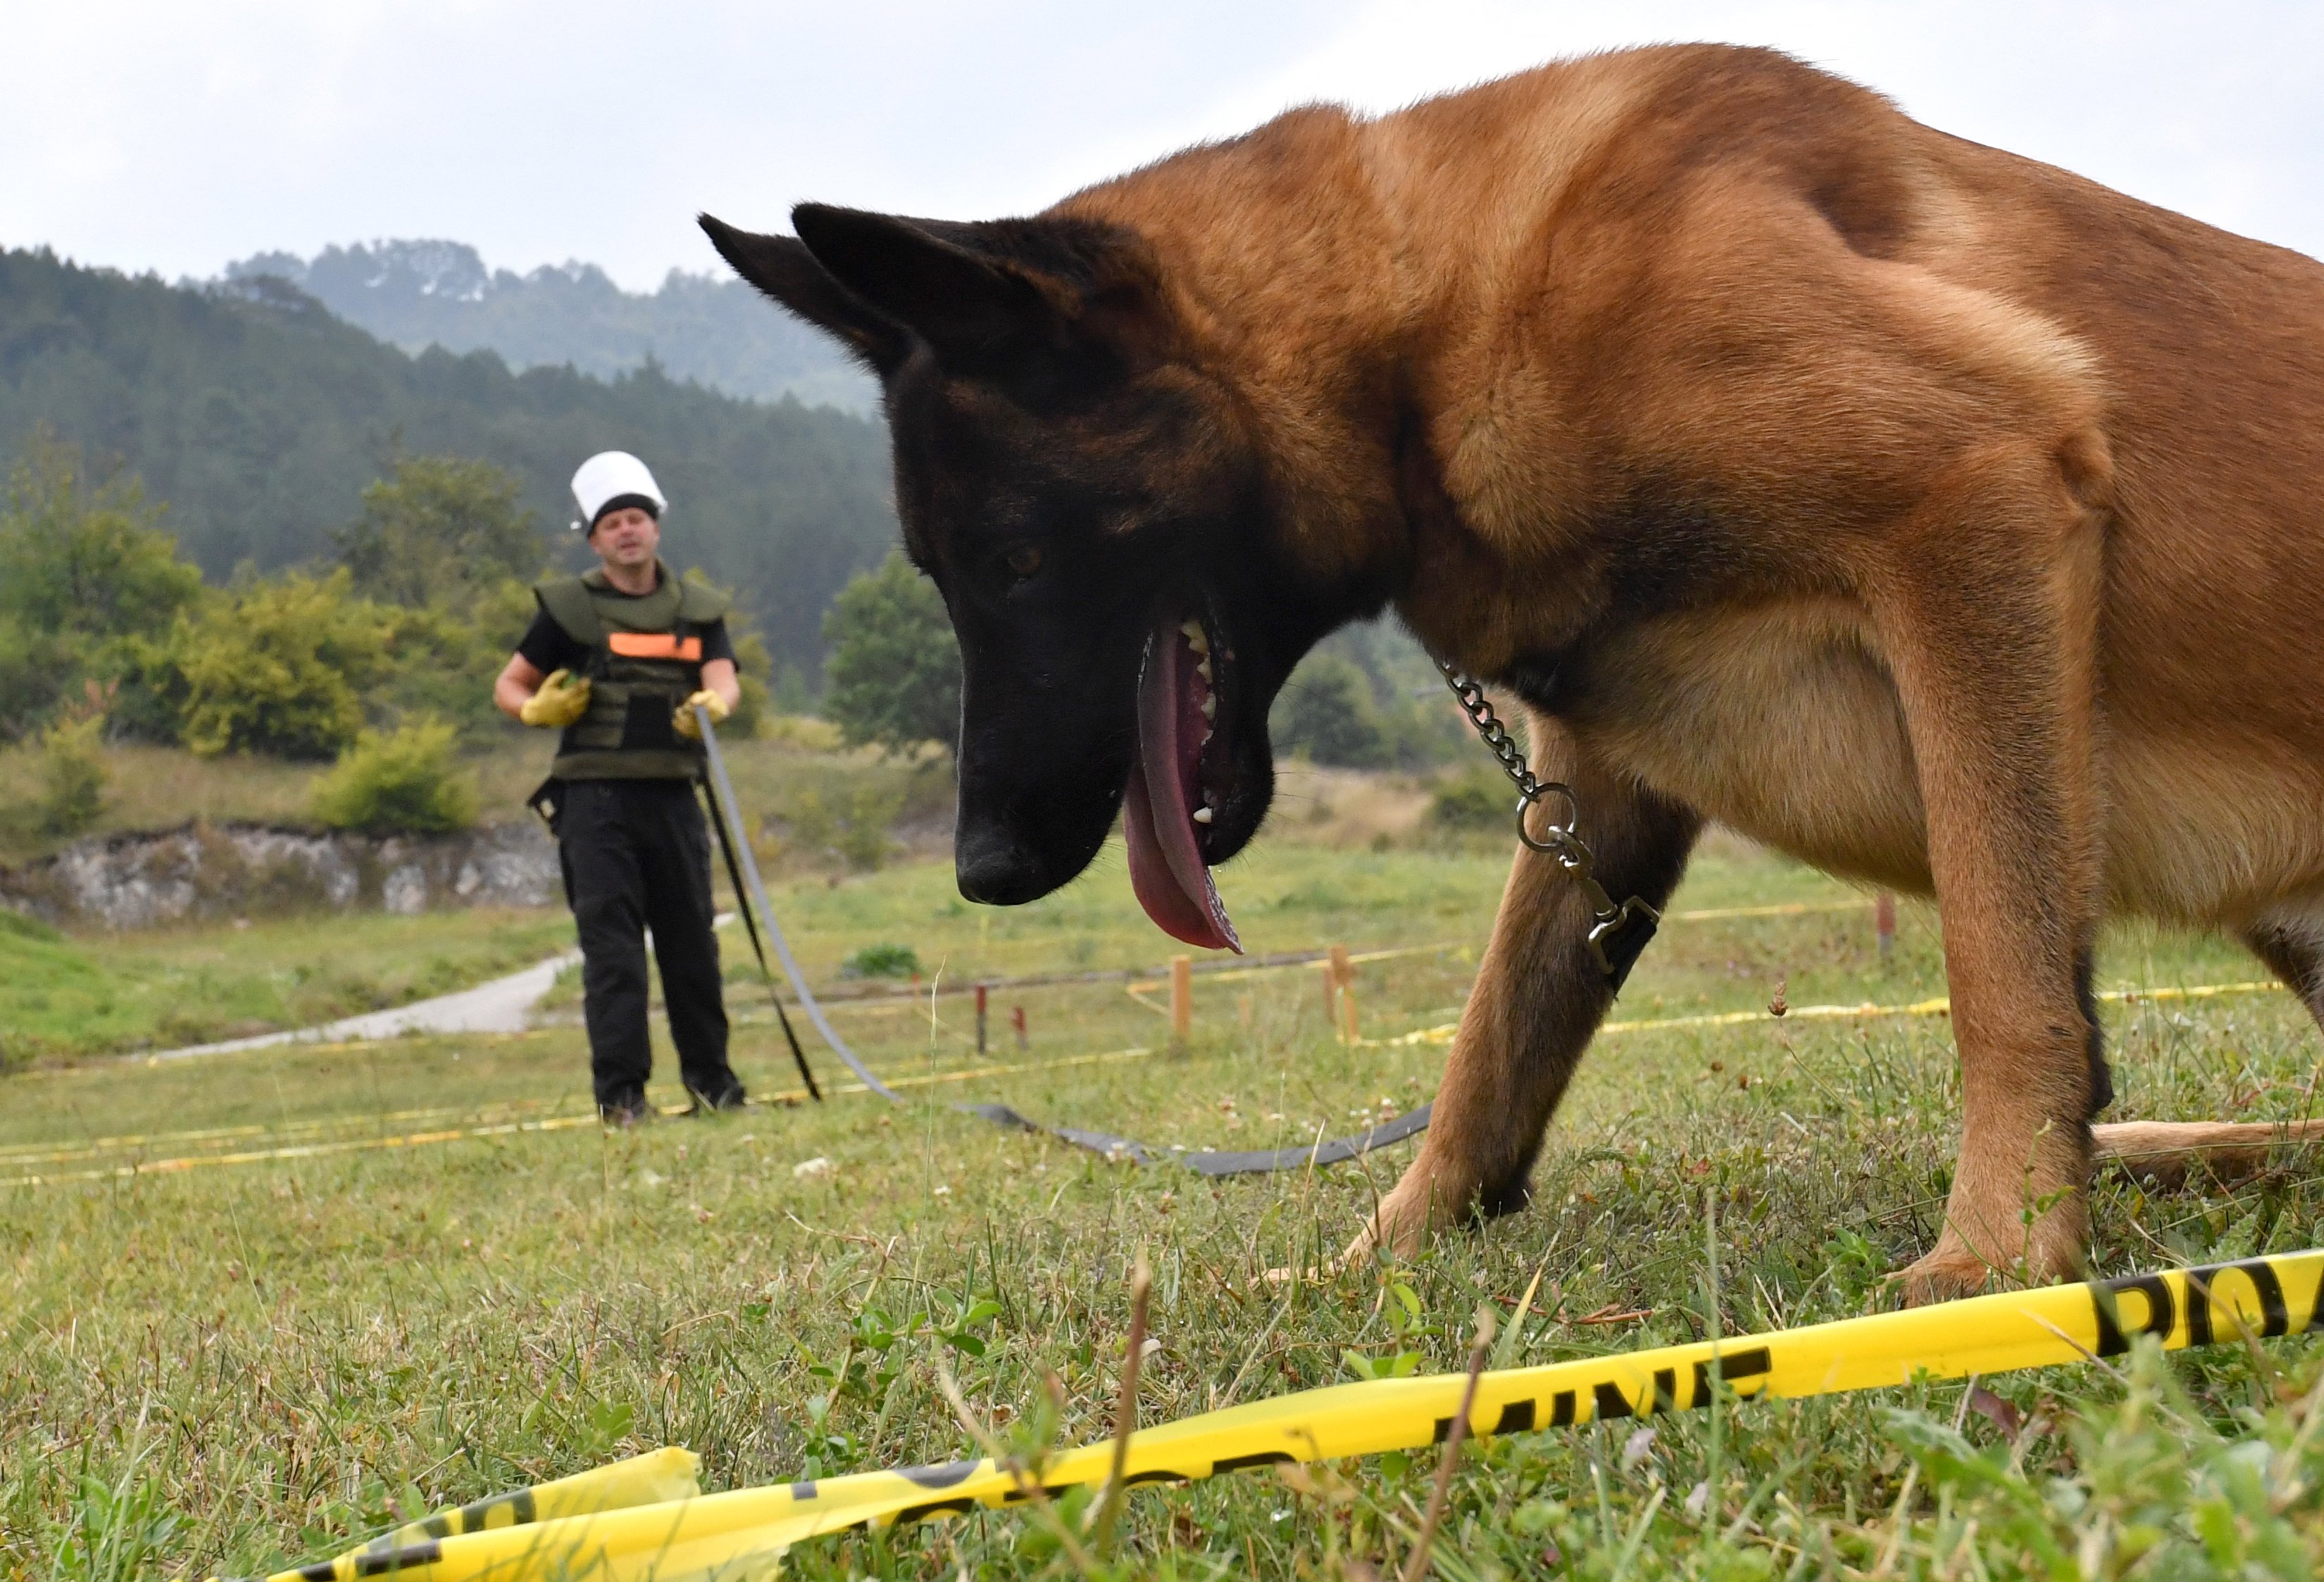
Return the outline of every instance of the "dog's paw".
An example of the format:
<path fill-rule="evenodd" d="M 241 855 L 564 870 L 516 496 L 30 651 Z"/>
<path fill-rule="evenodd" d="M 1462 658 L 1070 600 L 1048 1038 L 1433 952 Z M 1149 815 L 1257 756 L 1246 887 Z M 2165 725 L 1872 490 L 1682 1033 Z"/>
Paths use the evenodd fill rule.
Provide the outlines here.
<path fill-rule="evenodd" d="M 1343 1260 L 1334 1259 L 1319 1267 L 1302 1269 L 1278 1266 L 1264 1270 L 1252 1283 L 1250 1289 L 1258 1292 L 1277 1292 L 1298 1283 L 1323 1284 L 1337 1277 L 1345 1265 Z"/>
<path fill-rule="evenodd" d="M 1965 1247 L 1941 1246 L 1888 1277 L 1887 1287 L 1909 1308 L 1983 1294 L 1997 1274 L 1985 1260 Z"/>

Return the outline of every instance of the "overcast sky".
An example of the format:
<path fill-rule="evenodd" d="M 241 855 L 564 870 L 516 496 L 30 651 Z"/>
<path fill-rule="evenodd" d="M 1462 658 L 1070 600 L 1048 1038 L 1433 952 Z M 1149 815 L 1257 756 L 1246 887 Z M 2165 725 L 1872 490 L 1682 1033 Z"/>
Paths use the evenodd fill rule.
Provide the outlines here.
<path fill-rule="evenodd" d="M 1709 39 L 1776 45 L 1884 90 L 1933 125 L 2058 163 L 2225 226 L 2324 255 L 2324 2 L 2291 0 L 2236 3 L 1739 0 L 1497 4 L 1488 0 L 1186 0 L 1135 7 L 1040 0 L 982 5 L 767 0 L 617 5 L 597 0 L 0 0 L 0 56 L 14 66 L 0 125 L 0 245 L 47 244 L 85 262 L 201 277 L 247 253 L 392 236 L 471 241 L 495 267 L 594 260 L 632 288 L 650 288 L 669 268 L 715 265 L 689 217 L 703 207 L 754 228 L 781 228 L 788 205 L 806 197 L 957 218 L 1020 212 L 1192 140 L 1240 131 L 1293 103 L 1328 98 L 1378 110 L 1563 54 L 1646 41 Z"/>

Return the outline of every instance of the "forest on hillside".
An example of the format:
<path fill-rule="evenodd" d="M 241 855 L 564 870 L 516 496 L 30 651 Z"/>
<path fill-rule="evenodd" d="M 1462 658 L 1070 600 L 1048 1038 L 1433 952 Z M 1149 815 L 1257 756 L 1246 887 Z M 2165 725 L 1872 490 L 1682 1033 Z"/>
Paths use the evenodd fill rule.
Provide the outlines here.
<path fill-rule="evenodd" d="M 226 266 L 228 282 L 274 276 L 300 289 L 351 324 L 411 354 L 437 345 L 455 353 L 493 350 L 514 369 L 567 365 L 608 380 L 656 363 L 669 375 L 746 399 L 775 401 L 786 396 L 868 415 L 878 405 L 877 383 L 842 354 L 834 341 L 778 308 L 738 279 L 672 271 L 652 294 L 624 291 L 596 265 L 575 262 L 520 273 L 487 268 L 474 246 L 446 240 L 412 240 L 328 247 L 310 260 L 283 252 L 260 253 Z"/>
<path fill-rule="evenodd" d="M 479 457 L 510 472 L 552 552 L 578 554 L 561 531 L 572 510 L 566 486 L 575 464 L 598 449 L 622 447 L 647 457 L 672 501 L 667 540 L 671 556 L 733 586 L 763 633 L 775 666 L 819 670 L 824 611 L 851 575 L 878 562 L 895 538 L 885 432 L 879 423 L 825 408 L 738 400 L 650 365 L 609 382 L 561 367 L 514 372 L 493 352 L 406 354 L 338 319 L 313 298 L 272 277 L 199 290 L 71 264 L 45 251 L 0 251 L 0 469 L 28 454 L 42 430 L 82 453 L 95 470 L 134 473 L 149 498 L 168 503 L 167 527 L 208 580 L 223 584 L 244 563 L 262 573 L 336 558 L 335 536 L 355 517 L 362 490 L 408 454 Z"/>

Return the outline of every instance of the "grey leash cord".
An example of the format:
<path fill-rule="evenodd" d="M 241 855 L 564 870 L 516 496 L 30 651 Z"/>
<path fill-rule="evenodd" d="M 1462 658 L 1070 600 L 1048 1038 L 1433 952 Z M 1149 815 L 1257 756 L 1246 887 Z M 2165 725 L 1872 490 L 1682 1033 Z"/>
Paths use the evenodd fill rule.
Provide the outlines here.
<path fill-rule="evenodd" d="M 903 1100 L 862 1063 L 832 1026 L 806 982 L 770 903 L 746 832 L 742 824 L 740 809 L 707 707 L 698 704 L 693 706 L 706 751 L 706 765 L 715 800 L 729 829 L 732 853 L 739 861 L 749 893 L 737 900 L 755 908 L 802 1008 L 822 1038 L 866 1087 L 891 1102 L 900 1104 Z"/>
<path fill-rule="evenodd" d="M 824 1098 L 777 990 L 754 914 L 755 908 L 745 900 L 746 888 L 736 856 L 736 839 L 724 814 L 718 794 L 705 777 L 704 786 L 711 803 L 712 821 L 734 895 L 780 1027 L 810 1098 L 819 1104 Z"/>

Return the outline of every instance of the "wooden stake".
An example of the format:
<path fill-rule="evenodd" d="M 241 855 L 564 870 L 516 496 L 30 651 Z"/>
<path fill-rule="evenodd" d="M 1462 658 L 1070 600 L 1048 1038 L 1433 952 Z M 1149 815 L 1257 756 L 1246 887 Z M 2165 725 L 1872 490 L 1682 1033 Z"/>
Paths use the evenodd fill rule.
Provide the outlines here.
<path fill-rule="evenodd" d="M 974 988 L 974 1014 L 976 1051 L 980 1056 L 987 1053 L 988 1008 L 988 985 L 980 982 Z"/>
<path fill-rule="evenodd" d="M 1878 959 L 1884 965 L 1888 961 L 1894 946 L 1896 925 L 1896 906 L 1894 893 L 1884 889 L 1877 892 L 1876 902 L 1876 927 Z"/>
<path fill-rule="evenodd" d="M 1330 947 L 1326 993 L 1327 1026 L 1338 1032 L 1343 1039 L 1352 1042 L 1356 1035 L 1355 1009 L 1352 992 L 1353 970 L 1347 946 L 1336 943 Z M 1332 989 L 1339 990 L 1335 1015 L 1332 996 Z"/>
<path fill-rule="evenodd" d="M 1181 954 L 1172 957 L 1170 966 L 1170 1015 L 1173 1040 L 1184 1044 L 1191 1035 L 1191 955 Z"/>

